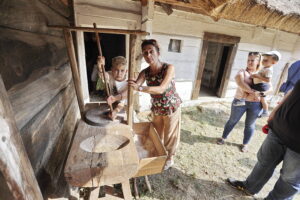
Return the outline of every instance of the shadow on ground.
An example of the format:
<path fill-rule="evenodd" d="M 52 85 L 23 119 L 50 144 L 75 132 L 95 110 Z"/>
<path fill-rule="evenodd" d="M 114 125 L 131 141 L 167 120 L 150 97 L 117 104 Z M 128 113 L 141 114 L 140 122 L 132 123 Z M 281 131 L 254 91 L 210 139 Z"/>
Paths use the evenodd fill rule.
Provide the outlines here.
<path fill-rule="evenodd" d="M 184 143 L 191 144 L 189 145 L 194 145 L 196 143 L 209 143 L 213 144 L 218 145 L 216 142 L 218 138 L 219 137 L 210 137 L 202 135 L 192 135 L 191 131 L 185 130 L 186 129 L 181 129 L 181 139 L 180 141 Z M 225 145 L 236 146 L 236 147 L 240 147 L 240 144 L 229 142 L 226 141 Z"/>
<path fill-rule="evenodd" d="M 215 127 L 224 128 L 225 125 L 230 116 L 231 111 L 229 107 L 223 106 L 220 104 L 221 106 L 212 107 L 202 106 L 198 106 L 184 109 L 183 112 L 189 119 L 202 124 L 207 124 Z M 240 121 L 240 122 L 236 124 L 235 128 L 242 129 L 244 129 L 244 122 L 245 124 L 244 117 L 246 116 L 246 112 Z M 256 124 L 258 130 L 261 130 L 262 126 Z"/>
<path fill-rule="evenodd" d="M 225 181 L 218 182 L 216 181 L 206 180 L 195 178 L 194 176 L 190 176 L 184 173 L 180 170 L 176 168 L 171 168 L 159 175 L 154 175 L 150 176 L 150 180 L 152 185 L 155 192 L 151 193 L 147 193 L 143 195 L 142 199 L 146 199 L 149 197 L 157 199 L 170 200 L 203 200 L 222 199 L 226 200 L 237 199 L 241 200 L 244 199 L 252 199 L 254 198 L 245 196 L 243 192 L 238 191 L 226 184 Z M 162 191 L 162 186 L 164 188 Z"/>

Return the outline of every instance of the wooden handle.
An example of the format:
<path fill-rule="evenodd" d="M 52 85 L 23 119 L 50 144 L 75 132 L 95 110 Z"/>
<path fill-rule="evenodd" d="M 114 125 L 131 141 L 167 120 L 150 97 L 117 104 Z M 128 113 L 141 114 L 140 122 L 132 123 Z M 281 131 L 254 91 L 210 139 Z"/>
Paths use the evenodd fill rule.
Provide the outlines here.
<path fill-rule="evenodd" d="M 112 95 L 110 93 L 110 88 L 109 84 L 106 79 L 105 73 L 105 69 L 104 65 L 101 64 L 101 69 L 103 76 L 103 78 L 105 85 L 106 92 L 108 96 Z M 99 35 L 96 31 L 95 33 L 97 44 L 99 55 L 100 56 L 102 57 L 103 53 L 102 55 L 102 51 Z M 111 113 L 113 110 L 112 105 L 109 105 Z M 93 23 L 94 28 L 98 28 L 97 27 L 96 23 Z"/>

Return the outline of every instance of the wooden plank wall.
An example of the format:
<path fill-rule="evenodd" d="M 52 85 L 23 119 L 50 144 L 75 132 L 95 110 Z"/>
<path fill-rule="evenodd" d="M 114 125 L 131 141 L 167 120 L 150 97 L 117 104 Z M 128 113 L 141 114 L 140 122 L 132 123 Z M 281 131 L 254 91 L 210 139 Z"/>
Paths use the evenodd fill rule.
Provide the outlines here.
<path fill-rule="evenodd" d="M 0 4 L 0 71 L 12 105 L 16 123 L 24 143 L 27 153 L 44 196 L 65 196 L 64 192 L 67 186 L 60 177 L 63 172 L 63 167 L 71 141 L 72 136 L 78 116 L 78 105 L 75 96 L 75 92 L 66 50 L 65 43 L 62 31 L 55 29 L 49 29 L 46 24 L 65 25 L 69 25 L 70 10 L 59 0 L 3 0 Z M 10 199 L 8 191 L 2 176 L 0 173 L 0 199 Z"/>

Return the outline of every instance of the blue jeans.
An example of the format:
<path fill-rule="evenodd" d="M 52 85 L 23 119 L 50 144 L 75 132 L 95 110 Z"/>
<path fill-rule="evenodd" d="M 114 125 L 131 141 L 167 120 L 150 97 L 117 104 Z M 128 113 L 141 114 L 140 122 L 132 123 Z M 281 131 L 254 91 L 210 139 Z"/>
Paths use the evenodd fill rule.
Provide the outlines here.
<path fill-rule="evenodd" d="M 273 189 L 269 194 L 266 199 L 269 200 L 288 200 L 292 199 L 295 194 L 300 190 L 300 154 L 291 150 L 285 146 L 277 136 L 270 130 L 267 137 L 263 143 L 257 155 L 258 160 L 253 170 L 244 183 L 248 191 L 254 194 L 258 193 L 273 174 L 274 170 L 279 163 L 283 160 L 283 165 L 280 174 L 281 174 L 275 185 Z"/>
<path fill-rule="evenodd" d="M 239 121 L 246 111 L 246 118 L 245 122 L 244 135 L 243 144 L 248 144 L 255 130 L 255 122 L 262 110 L 262 107 L 260 102 L 250 102 L 246 101 L 244 106 L 234 106 L 234 105 L 238 100 L 239 99 L 234 99 L 231 106 L 231 112 L 230 117 L 225 126 L 224 129 L 223 133 L 222 138 L 226 139 L 234 127 Z"/>

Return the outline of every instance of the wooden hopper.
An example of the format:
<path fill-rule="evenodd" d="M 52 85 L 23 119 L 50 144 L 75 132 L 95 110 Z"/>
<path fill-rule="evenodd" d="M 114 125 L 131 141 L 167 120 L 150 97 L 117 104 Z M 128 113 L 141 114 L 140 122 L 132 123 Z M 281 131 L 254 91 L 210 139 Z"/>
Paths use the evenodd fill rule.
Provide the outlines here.
<path fill-rule="evenodd" d="M 142 123 L 137 123 L 133 124 L 133 128 L 134 134 L 135 134 L 144 138 L 150 141 L 150 143 L 146 144 L 152 146 L 151 148 L 150 146 L 151 152 L 145 157 L 143 157 L 139 156 L 140 161 L 139 162 L 138 170 L 134 177 L 144 176 L 149 175 L 161 173 L 163 170 L 166 162 L 167 156 L 167 152 L 158 135 L 157 132 L 153 126 L 151 122 L 140 122 Z"/>

